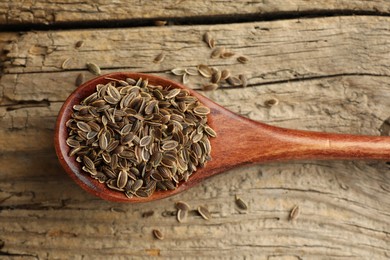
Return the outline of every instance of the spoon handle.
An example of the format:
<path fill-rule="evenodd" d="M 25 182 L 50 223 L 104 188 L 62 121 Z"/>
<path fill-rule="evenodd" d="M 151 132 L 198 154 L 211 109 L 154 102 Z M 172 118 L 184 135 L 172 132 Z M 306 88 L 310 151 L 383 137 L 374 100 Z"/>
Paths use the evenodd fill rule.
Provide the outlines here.
<path fill-rule="evenodd" d="M 299 160 L 313 159 L 320 160 L 341 159 L 345 160 L 358 159 L 390 160 L 390 136 L 368 136 L 328 133 L 297 130 L 276 127 L 254 121 L 238 116 L 233 116 L 232 120 L 223 120 L 217 117 L 216 121 L 221 120 L 221 122 L 216 122 L 218 133 L 223 136 L 223 143 L 216 142 L 212 149 L 224 150 L 224 157 L 225 163 L 232 165 L 237 165 L 249 163 L 258 163 L 274 161 Z"/>

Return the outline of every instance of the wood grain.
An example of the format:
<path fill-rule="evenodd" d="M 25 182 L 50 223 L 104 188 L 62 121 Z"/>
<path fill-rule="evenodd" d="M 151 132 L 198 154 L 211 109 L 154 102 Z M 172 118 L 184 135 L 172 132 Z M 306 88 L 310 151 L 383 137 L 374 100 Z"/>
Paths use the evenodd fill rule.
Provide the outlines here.
<path fill-rule="evenodd" d="M 166 28 L 146 28 L 37 32 L 16 34 L 2 58 L 5 62 L 0 84 L 0 257 L 82 259 L 103 259 L 109 257 L 124 257 L 137 259 L 158 255 L 165 258 L 264 259 L 385 259 L 390 257 L 390 194 L 390 173 L 385 164 L 374 162 L 313 162 L 276 164 L 246 167 L 213 178 L 187 192 L 155 203 L 131 205 L 105 202 L 87 194 L 72 182 L 61 169 L 55 156 L 52 139 L 56 116 L 63 101 L 75 89 L 74 80 L 81 71 L 88 79 L 93 77 L 85 69 L 85 62 L 91 60 L 102 66 L 104 72 L 131 70 L 150 73 L 180 80 L 164 72 L 177 66 L 192 67 L 200 63 L 206 63 L 248 75 L 250 86 L 244 89 L 227 87 L 203 94 L 233 111 L 252 119 L 283 127 L 344 133 L 380 135 L 379 128 L 388 117 L 390 81 L 388 46 L 389 17 L 338 17 L 206 26 L 177 26 Z M 212 32 L 218 43 L 250 58 L 250 63 L 242 65 L 233 60 L 209 60 L 210 51 L 200 39 L 205 30 Z M 177 200 L 186 200 L 193 208 L 207 204 L 214 218 L 206 222 L 192 210 L 186 223 L 176 223 L 174 204 Z M 248 213 L 242 215 L 234 205 L 234 194 L 239 194 L 249 205 Z M 296 221 L 288 221 L 289 211 L 297 204 L 302 209 Z M 162 48 L 169 54 L 163 63 L 156 65 L 152 61 Z M 165 235 L 164 241 L 154 240 L 151 231 L 158 226 Z M 69 57 L 75 58 L 66 71 L 60 69 L 63 60 Z M 277 106 L 267 107 L 264 103 L 273 97 L 280 101 Z M 86 44 L 76 51 L 74 44 L 82 38 Z M 192 77 L 190 86 L 199 89 L 198 78 Z M 155 210 L 154 216 L 142 219 L 142 213 Z M 1 40 L 10 34 L 0 34 Z"/>
<path fill-rule="evenodd" d="M 177 20 L 178 18 L 184 21 L 189 18 L 199 18 L 200 21 L 208 18 L 217 17 L 232 18 L 236 17 L 271 15 L 287 13 L 296 14 L 300 12 L 306 14 L 314 14 L 322 12 L 357 12 L 362 11 L 380 13 L 384 14 L 389 13 L 390 5 L 387 1 L 382 0 L 372 1 L 363 0 L 355 1 L 341 0 L 315 1 L 295 0 L 290 1 L 276 0 L 272 1 L 258 0 L 250 1 L 246 0 L 242 1 L 216 0 L 207 1 L 197 0 L 193 1 L 189 0 L 161 0 L 156 2 L 131 0 L 108 1 L 101 0 L 99 1 L 87 0 L 77 4 L 73 1 L 47 1 L 43 0 L 31 1 L 16 0 L 14 1 L 2 1 L 0 4 L 0 24 L 57 24 L 81 22 L 95 22 L 100 23 L 108 21 L 127 21 L 131 20 L 156 19 Z"/>

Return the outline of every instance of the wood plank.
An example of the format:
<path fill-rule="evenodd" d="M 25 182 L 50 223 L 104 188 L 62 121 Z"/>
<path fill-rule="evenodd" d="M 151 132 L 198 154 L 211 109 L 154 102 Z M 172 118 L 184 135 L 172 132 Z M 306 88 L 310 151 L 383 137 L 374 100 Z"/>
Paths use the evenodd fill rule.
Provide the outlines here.
<path fill-rule="evenodd" d="M 329 76 L 346 75 L 389 75 L 390 62 L 386 50 L 389 37 L 386 33 L 389 29 L 389 17 L 376 17 L 358 16 L 356 17 L 338 17 L 256 23 L 203 26 L 179 26 L 167 28 L 146 27 L 129 29 L 118 29 L 35 32 L 31 32 L 21 35 L 18 40 L 11 43 L 11 51 L 5 54 L 4 72 L 8 74 L 34 72 L 56 72 L 63 71 L 62 64 L 66 59 L 71 58 L 65 70 L 71 71 L 86 70 L 86 62 L 93 62 L 99 65 L 105 74 L 111 70 L 128 70 L 160 73 L 178 67 L 193 67 L 203 63 L 220 68 L 228 67 L 235 74 L 245 73 L 249 78 L 249 84 L 255 84 Z M 202 40 L 202 36 L 206 30 L 210 32 L 216 40 L 218 45 L 237 53 L 235 57 L 227 59 L 210 59 L 211 51 Z M 162 52 L 166 54 L 164 62 L 157 64 L 153 63 L 153 59 Z M 241 64 L 235 58 L 240 55 L 246 55 L 251 60 L 246 64 Z M 76 50 L 75 43 L 83 39 L 84 45 Z M 8 98 L 20 99 L 20 92 L 16 92 Z M 200 82 L 200 78 L 193 78 L 189 85 Z M 374 32 L 371 28 L 377 28 Z"/>
<path fill-rule="evenodd" d="M 291 13 L 299 14 L 300 13 L 313 14 L 321 12 L 357 12 L 361 11 L 381 13 L 384 14 L 389 13 L 390 5 L 388 1 L 381 0 L 375 1 L 350 1 L 346 0 L 310 1 L 301 0 L 285 1 L 281 0 L 269 1 L 258 0 L 250 1 L 246 0 L 242 1 L 230 1 L 226 0 L 222 1 L 218 0 L 206 1 L 197 0 L 193 1 L 185 0 L 163 0 L 155 2 L 147 1 L 125 0 L 113 1 L 99 1 L 87 0 L 82 2 L 72 1 L 47 1 L 43 0 L 33 1 L 14 0 L 16 1 L 2 1 L 0 4 L 0 24 L 50 24 L 84 22 L 96 22 L 100 24 L 106 21 L 123 21 L 149 19 L 163 19 L 168 20 L 178 18 L 185 20 L 189 18 L 220 17 L 236 17 L 252 15 L 253 17 L 272 14 Z"/>
<path fill-rule="evenodd" d="M 171 259 L 227 258 L 272 259 L 384 259 L 390 257 L 390 172 L 383 162 L 296 162 L 244 167 L 217 176 L 182 194 L 154 203 L 131 205 L 105 202 L 86 193 L 68 178 L 60 167 L 55 157 L 52 140 L 55 119 L 62 102 L 75 89 L 74 79 L 81 71 L 89 78 L 93 77 L 84 68 L 85 61 L 92 58 L 104 68 L 104 72 L 132 69 L 178 79 L 164 72 L 176 66 L 191 67 L 203 62 L 248 75 L 250 86 L 244 89 L 227 87 L 203 94 L 233 111 L 253 119 L 285 127 L 334 132 L 379 135 L 379 129 L 388 116 L 390 79 L 389 74 L 388 40 L 389 19 L 374 17 L 335 17 L 285 21 L 209 26 L 178 26 L 167 28 L 138 28 L 115 30 L 32 32 L 18 36 L 6 58 L 8 62 L 0 79 L 0 257 L 19 258 L 104 259 L 110 257 L 139 259 L 156 255 Z M 238 64 L 234 60 L 208 60 L 210 50 L 200 41 L 204 31 L 211 31 L 219 43 L 250 58 L 250 64 Z M 194 209 L 199 205 L 208 205 L 213 217 L 210 221 L 203 220 L 192 210 L 184 224 L 176 223 L 174 202 L 179 200 L 187 201 Z M 156 65 L 151 61 L 161 50 L 158 44 L 165 41 L 164 51 L 171 54 L 163 63 Z M 249 210 L 245 213 L 239 212 L 234 203 L 235 193 L 249 203 Z M 288 221 L 288 214 L 295 205 L 300 205 L 301 213 L 295 221 Z M 157 227 L 165 233 L 165 240 L 159 241 L 154 239 L 150 231 Z M 58 68 L 66 57 L 77 57 L 66 71 Z M 81 36 L 85 42 L 84 47 L 76 51 L 73 46 Z M 264 104 L 272 97 L 280 102 L 270 108 Z M 93 47 L 92 42 L 110 35 L 110 39 Z M 200 79 L 193 76 L 191 86 L 198 89 Z M 142 42 L 144 35 L 153 35 L 151 42 Z M 27 61 L 23 66 L 13 63 L 16 59 Z M 145 218 L 142 214 L 152 210 L 155 215 Z"/>

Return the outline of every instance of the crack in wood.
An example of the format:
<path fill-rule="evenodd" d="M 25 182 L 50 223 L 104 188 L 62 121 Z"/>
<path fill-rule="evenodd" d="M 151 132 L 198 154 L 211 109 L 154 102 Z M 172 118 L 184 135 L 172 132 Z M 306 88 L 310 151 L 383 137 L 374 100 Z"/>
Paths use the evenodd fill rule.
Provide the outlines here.
<path fill-rule="evenodd" d="M 0 29 L 4 32 L 26 31 L 33 30 L 59 30 L 109 28 L 149 27 L 155 26 L 155 20 L 164 20 L 169 21 L 169 25 L 197 25 L 241 23 L 269 21 L 273 21 L 297 19 L 313 19 L 326 17 L 343 16 L 377 16 L 390 17 L 390 13 L 387 13 L 378 11 L 345 9 L 343 10 L 336 9 L 332 10 L 326 10 L 311 9 L 302 11 L 278 11 L 266 13 L 257 13 L 234 14 L 223 15 L 219 14 L 215 15 L 201 15 L 185 17 L 180 17 L 176 16 L 170 17 L 138 18 L 130 19 L 109 19 L 77 21 L 55 22 L 46 21 L 45 23 L 10 23 L 0 26 Z M 262 30 L 267 30 L 267 28 L 258 28 Z"/>
<path fill-rule="evenodd" d="M 42 107 L 46 107 L 50 106 L 50 101 L 46 99 L 44 99 L 39 101 L 33 100 L 27 100 L 19 101 L 13 104 L 1 105 L 0 106 L 1 107 L 6 107 L 6 111 L 11 111 L 26 108 Z"/>

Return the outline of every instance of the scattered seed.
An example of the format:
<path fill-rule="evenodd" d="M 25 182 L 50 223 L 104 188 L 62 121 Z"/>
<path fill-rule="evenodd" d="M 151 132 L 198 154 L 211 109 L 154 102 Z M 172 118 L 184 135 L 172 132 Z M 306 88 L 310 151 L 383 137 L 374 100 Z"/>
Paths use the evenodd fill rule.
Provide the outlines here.
<path fill-rule="evenodd" d="M 218 84 L 210 83 L 206 83 L 208 84 L 204 84 L 202 87 L 203 90 L 205 91 L 209 91 L 216 90 L 219 86 Z"/>
<path fill-rule="evenodd" d="M 142 213 L 142 218 L 146 218 L 150 217 L 154 215 L 154 211 L 152 210 L 148 211 Z"/>
<path fill-rule="evenodd" d="M 209 32 L 207 32 L 203 35 L 203 39 L 208 45 L 211 49 L 215 47 L 215 41 Z"/>
<path fill-rule="evenodd" d="M 101 74 L 101 70 L 99 66 L 97 64 L 93 63 L 89 63 L 91 62 L 87 63 L 86 64 L 86 65 L 88 69 L 91 73 L 95 75 L 99 75 Z"/>
<path fill-rule="evenodd" d="M 156 239 L 163 240 L 164 238 L 163 234 L 160 230 L 156 229 L 154 229 L 153 232 L 153 234 Z"/>
<path fill-rule="evenodd" d="M 230 51 L 226 51 L 224 52 L 219 56 L 224 59 L 229 58 L 235 55 L 235 53 Z"/>
<path fill-rule="evenodd" d="M 213 73 L 213 72 L 209 66 L 203 64 L 199 64 L 197 68 L 199 72 L 202 76 L 207 78 L 211 78 L 211 77 Z"/>
<path fill-rule="evenodd" d="M 232 76 L 226 79 L 226 81 L 232 86 L 240 86 L 242 83 L 240 79 L 234 76 Z"/>
<path fill-rule="evenodd" d="M 226 50 L 225 47 L 216 47 L 211 53 L 210 57 L 213 58 L 221 57 L 221 56 L 225 51 Z"/>
<path fill-rule="evenodd" d="M 76 50 L 77 49 L 80 48 L 84 45 L 84 41 L 80 40 L 81 41 L 77 41 L 75 45 Z"/>
<path fill-rule="evenodd" d="M 186 219 L 188 214 L 188 211 L 187 210 L 183 210 L 179 209 L 178 211 L 177 209 L 177 220 L 179 223 L 183 223 Z"/>
<path fill-rule="evenodd" d="M 184 75 L 183 73 L 182 80 L 183 84 L 187 84 L 189 81 L 189 77 L 187 73 L 185 73 Z"/>
<path fill-rule="evenodd" d="M 172 69 L 171 72 L 173 74 L 177 76 L 181 76 L 187 73 L 185 69 L 181 68 L 174 68 L 176 69 Z"/>
<path fill-rule="evenodd" d="M 289 216 L 289 220 L 292 221 L 298 218 L 300 211 L 300 209 L 298 205 L 295 205 L 290 212 Z"/>
<path fill-rule="evenodd" d="M 187 68 L 186 70 L 185 68 L 185 73 L 189 74 L 187 75 L 195 76 L 199 75 L 198 70 L 197 70 L 193 68 Z"/>
<path fill-rule="evenodd" d="M 265 106 L 270 107 L 277 105 L 278 105 L 279 101 L 279 100 L 275 98 L 271 98 L 271 99 L 266 100 L 264 103 Z"/>
<path fill-rule="evenodd" d="M 247 57 L 243 56 L 239 56 L 237 59 L 237 61 L 243 64 L 247 63 L 249 60 Z"/>
<path fill-rule="evenodd" d="M 164 26 L 168 23 L 167 22 L 166 20 L 156 20 L 155 22 L 154 20 L 154 25 L 157 26 Z"/>
<path fill-rule="evenodd" d="M 68 66 L 70 63 L 72 58 L 68 58 L 64 60 L 61 66 L 62 69 L 64 69 L 68 68 Z"/>
<path fill-rule="evenodd" d="M 84 75 L 83 73 L 79 73 L 77 77 L 76 78 L 75 84 L 77 87 L 81 85 L 84 81 Z"/>
<path fill-rule="evenodd" d="M 160 53 L 160 54 L 156 56 L 153 62 L 156 63 L 160 63 L 164 60 L 166 55 L 164 53 Z"/>
<path fill-rule="evenodd" d="M 235 202 L 238 208 L 242 210 L 247 210 L 248 208 L 248 207 L 245 201 L 244 201 L 239 197 L 236 194 L 235 198 Z"/>
<path fill-rule="evenodd" d="M 206 220 L 207 220 L 211 219 L 211 215 L 209 211 L 206 207 L 202 206 L 199 206 L 197 210 L 198 212 L 202 217 L 203 218 Z"/>
<path fill-rule="evenodd" d="M 241 79 L 242 87 L 247 87 L 248 86 L 247 77 L 245 75 L 241 74 L 239 76 L 240 81 Z"/>
<path fill-rule="evenodd" d="M 230 77 L 231 73 L 230 72 L 228 69 L 225 69 L 221 71 L 221 80 L 225 80 Z"/>
<path fill-rule="evenodd" d="M 190 210 L 190 208 L 189 204 L 183 201 L 179 201 L 175 203 L 175 207 L 179 210 L 183 210 L 186 211 Z"/>
<path fill-rule="evenodd" d="M 221 79 L 221 71 L 218 70 L 216 71 L 212 74 L 211 81 L 213 83 L 218 83 Z"/>

